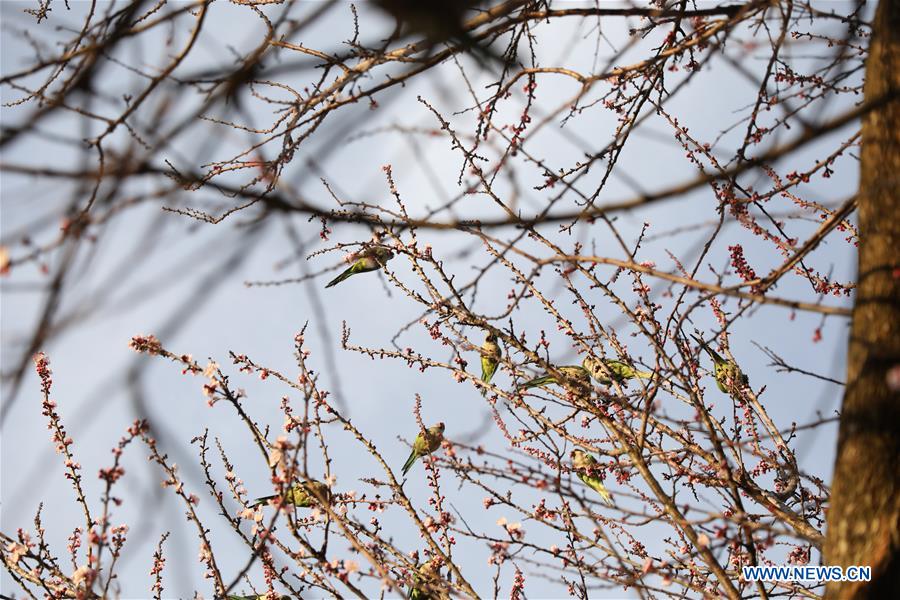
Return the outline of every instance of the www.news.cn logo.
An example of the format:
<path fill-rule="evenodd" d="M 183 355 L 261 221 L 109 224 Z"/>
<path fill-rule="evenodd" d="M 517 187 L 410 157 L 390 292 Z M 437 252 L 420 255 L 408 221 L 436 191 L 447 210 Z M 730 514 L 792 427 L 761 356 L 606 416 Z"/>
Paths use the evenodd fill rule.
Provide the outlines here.
<path fill-rule="evenodd" d="M 850 566 L 845 570 L 838 566 L 789 566 L 748 566 L 742 567 L 742 579 L 746 581 L 775 582 L 814 581 L 871 581 L 871 566 Z"/>

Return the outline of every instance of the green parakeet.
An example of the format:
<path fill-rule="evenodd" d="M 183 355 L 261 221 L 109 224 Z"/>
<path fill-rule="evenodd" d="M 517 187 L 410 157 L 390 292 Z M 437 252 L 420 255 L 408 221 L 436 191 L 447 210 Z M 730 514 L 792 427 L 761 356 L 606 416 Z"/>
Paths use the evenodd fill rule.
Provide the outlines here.
<path fill-rule="evenodd" d="M 620 383 L 624 381 L 637 378 L 642 379 L 648 379 L 652 377 L 652 372 L 641 371 L 630 365 L 618 360 L 611 360 L 598 359 L 588 356 L 583 361 L 583 366 L 591 375 L 596 381 L 603 385 L 609 385 L 614 381 Z M 600 364 L 605 365 L 608 374 L 604 371 Z"/>
<path fill-rule="evenodd" d="M 440 585 L 441 579 L 439 561 L 435 558 L 424 563 L 419 569 L 410 588 L 407 598 L 410 600 L 449 600 L 450 596 Z"/>
<path fill-rule="evenodd" d="M 443 422 L 440 422 L 426 430 L 424 435 L 420 432 L 414 440 L 412 450 L 402 469 L 403 476 L 405 476 L 417 459 L 430 454 L 439 448 L 443 439 L 443 434 L 445 426 Z"/>
<path fill-rule="evenodd" d="M 386 263 L 395 256 L 392 251 L 382 246 L 373 246 L 358 253 L 355 262 L 338 276 L 329 282 L 325 287 L 329 288 L 341 282 L 354 275 L 378 270 L 384 267 Z"/>
<path fill-rule="evenodd" d="M 601 479 L 591 473 L 597 462 L 595 457 L 579 449 L 574 449 L 571 453 L 572 463 L 580 480 L 599 494 L 603 503 L 609 506 L 614 506 L 612 498 L 610 494 L 603 484 Z"/>
<path fill-rule="evenodd" d="M 692 337 L 697 341 L 701 348 L 707 352 L 713 361 L 714 367 L 714 377 L 718 387 L 723 393 L 728 393 L 733 389 L 732 386 L 739 388 L 749 384 L 748 378 L 734 361 L 727 360 L 715 351 L 698 336 L 694 335 Z"/>
<path fill-rule="evenodd" d="M 309 481 L 297 483 L 292 486 L 284 493 L 282 503 L 286 505 L 292 505 L 302 508 L 309 508 L 315 505 L 317 498 L 322 498 L 327 501 L 329 497 L 329 489 L 327 485 L 316 480 L 307 480 Z M 252 508 L 265 504 L 280 496 L 276 494 L 259 498 L 255 500 L 250 506 Z"/>
<path fill-rule="evenodd" d="M 481 379 L 486 385 L 490 382 L 496 371 L 502 356 L 502 351 L 494 334 L 489 332 L 486 336 L 485 340 L 481 348 L 481 362 L 482 372 Z M 482 395 L 486 395 L 488 391 L 486 387 L 482 389 Z"/>
<path fill-rule="evenodd" d="M 556 367 L 556 370 L 563 374 L 567 378 L 573 380 L 579 385 L 588 386 L 590 382 L 590 373 L 582 366 L 567 365 L 565 366 Z M 529 381 L 523 384 L 522 388 L 527 389 L 535 387 L 542 387 L 547 385 L 560 383 L 554 375 L 550 374 L 546 374 Z"/>

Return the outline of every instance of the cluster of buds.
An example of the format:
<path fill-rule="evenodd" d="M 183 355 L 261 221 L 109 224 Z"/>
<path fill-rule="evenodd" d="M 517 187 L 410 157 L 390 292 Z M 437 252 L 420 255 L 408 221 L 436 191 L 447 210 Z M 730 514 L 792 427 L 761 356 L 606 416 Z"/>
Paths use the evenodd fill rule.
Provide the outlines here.
<path fill-rule="evenodd" d="M 152 355 L 157 355 L 162 353 L 163 349 L 160 341 L 153 335 L 148 335 L 146 336 L 133 336 L 129 343 L 129 347 L 133 350 L 139 353 L 148 353 Z"/>

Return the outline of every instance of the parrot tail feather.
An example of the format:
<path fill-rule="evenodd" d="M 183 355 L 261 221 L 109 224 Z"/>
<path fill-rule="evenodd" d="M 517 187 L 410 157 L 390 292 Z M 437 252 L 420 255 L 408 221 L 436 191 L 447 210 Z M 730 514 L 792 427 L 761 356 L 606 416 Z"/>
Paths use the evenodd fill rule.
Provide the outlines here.
<path fill-rule="evenodd" d="M 345 280 L 354 274 L 352 268 L 348 268 L 338 276 L 332 280 L 326 285 L 326 289 L 331 287 Z"/>
<path fill-rule="evenodd" d="M 404 478 L 413 465 L 418 457 L 414 450 L 410 455 L 407 460 L 403 466 L 402 471 Z"/>
<path fill-rule="evenodd" d="M 608 506 L 613 507 L 615 506 L 610 493 L 601 485 L 597 490 L 603 503 Z"/>
<path fill-rule="evenodd" d="M 254 508 L 258 506 L 267 504 L 268 502 L 276 497 L 275 495 L 272 495 L 258 498 L 249 505 L 250 508 Z"/>
<path fill-rule="evenodd" d="M 543 376 L 531 380 L 522 385 L 523 388 L 528 389 L 545 385 L 549 383 L 554 383 L 556 379 L 552 376 Z"/>
<path fill-rule="evenodd" d="M 481 388 L 481 395 L 485 398 L 489 390 L 488 386 L 493 376 L 493 371 L 489 372 L 482 368 L 481 380 L 483 384 Z"/>
<path fill-rule="evenodd" d="M 599 494 L 601 501 L 606 505 L 612 507 L 614 503 L 611 495 L 604 485 L 597 479 L 592 478 L 584 482 Z"/>

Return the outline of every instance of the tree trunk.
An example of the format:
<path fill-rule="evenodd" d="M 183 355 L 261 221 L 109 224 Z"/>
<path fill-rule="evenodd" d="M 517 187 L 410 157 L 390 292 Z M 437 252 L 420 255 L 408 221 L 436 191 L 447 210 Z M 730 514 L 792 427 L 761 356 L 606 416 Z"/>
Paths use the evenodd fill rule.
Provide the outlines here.
<path fill-rule="evenodd" d="M 895 94 L 900 90 L 900 0 L 881 0 L 877 8 L 866 71 L 865 94 L 867 102 L 878 102 L 891 93 L 892 99 L 869 112 L 863 119 L 860 184 L 858 196 L 860 238 L 857 288 L 848 353 L 847 385 L 844 396 L 824 555 L 826 565 L 866 565 L 872 567 L 871 583 L 830 583 L 826 592 L 826 598 L 900 598 L 900 395 L 897 390 L 900 359 L 900 213 L 897 206 L 900 186 L 900 102 Z"/>

